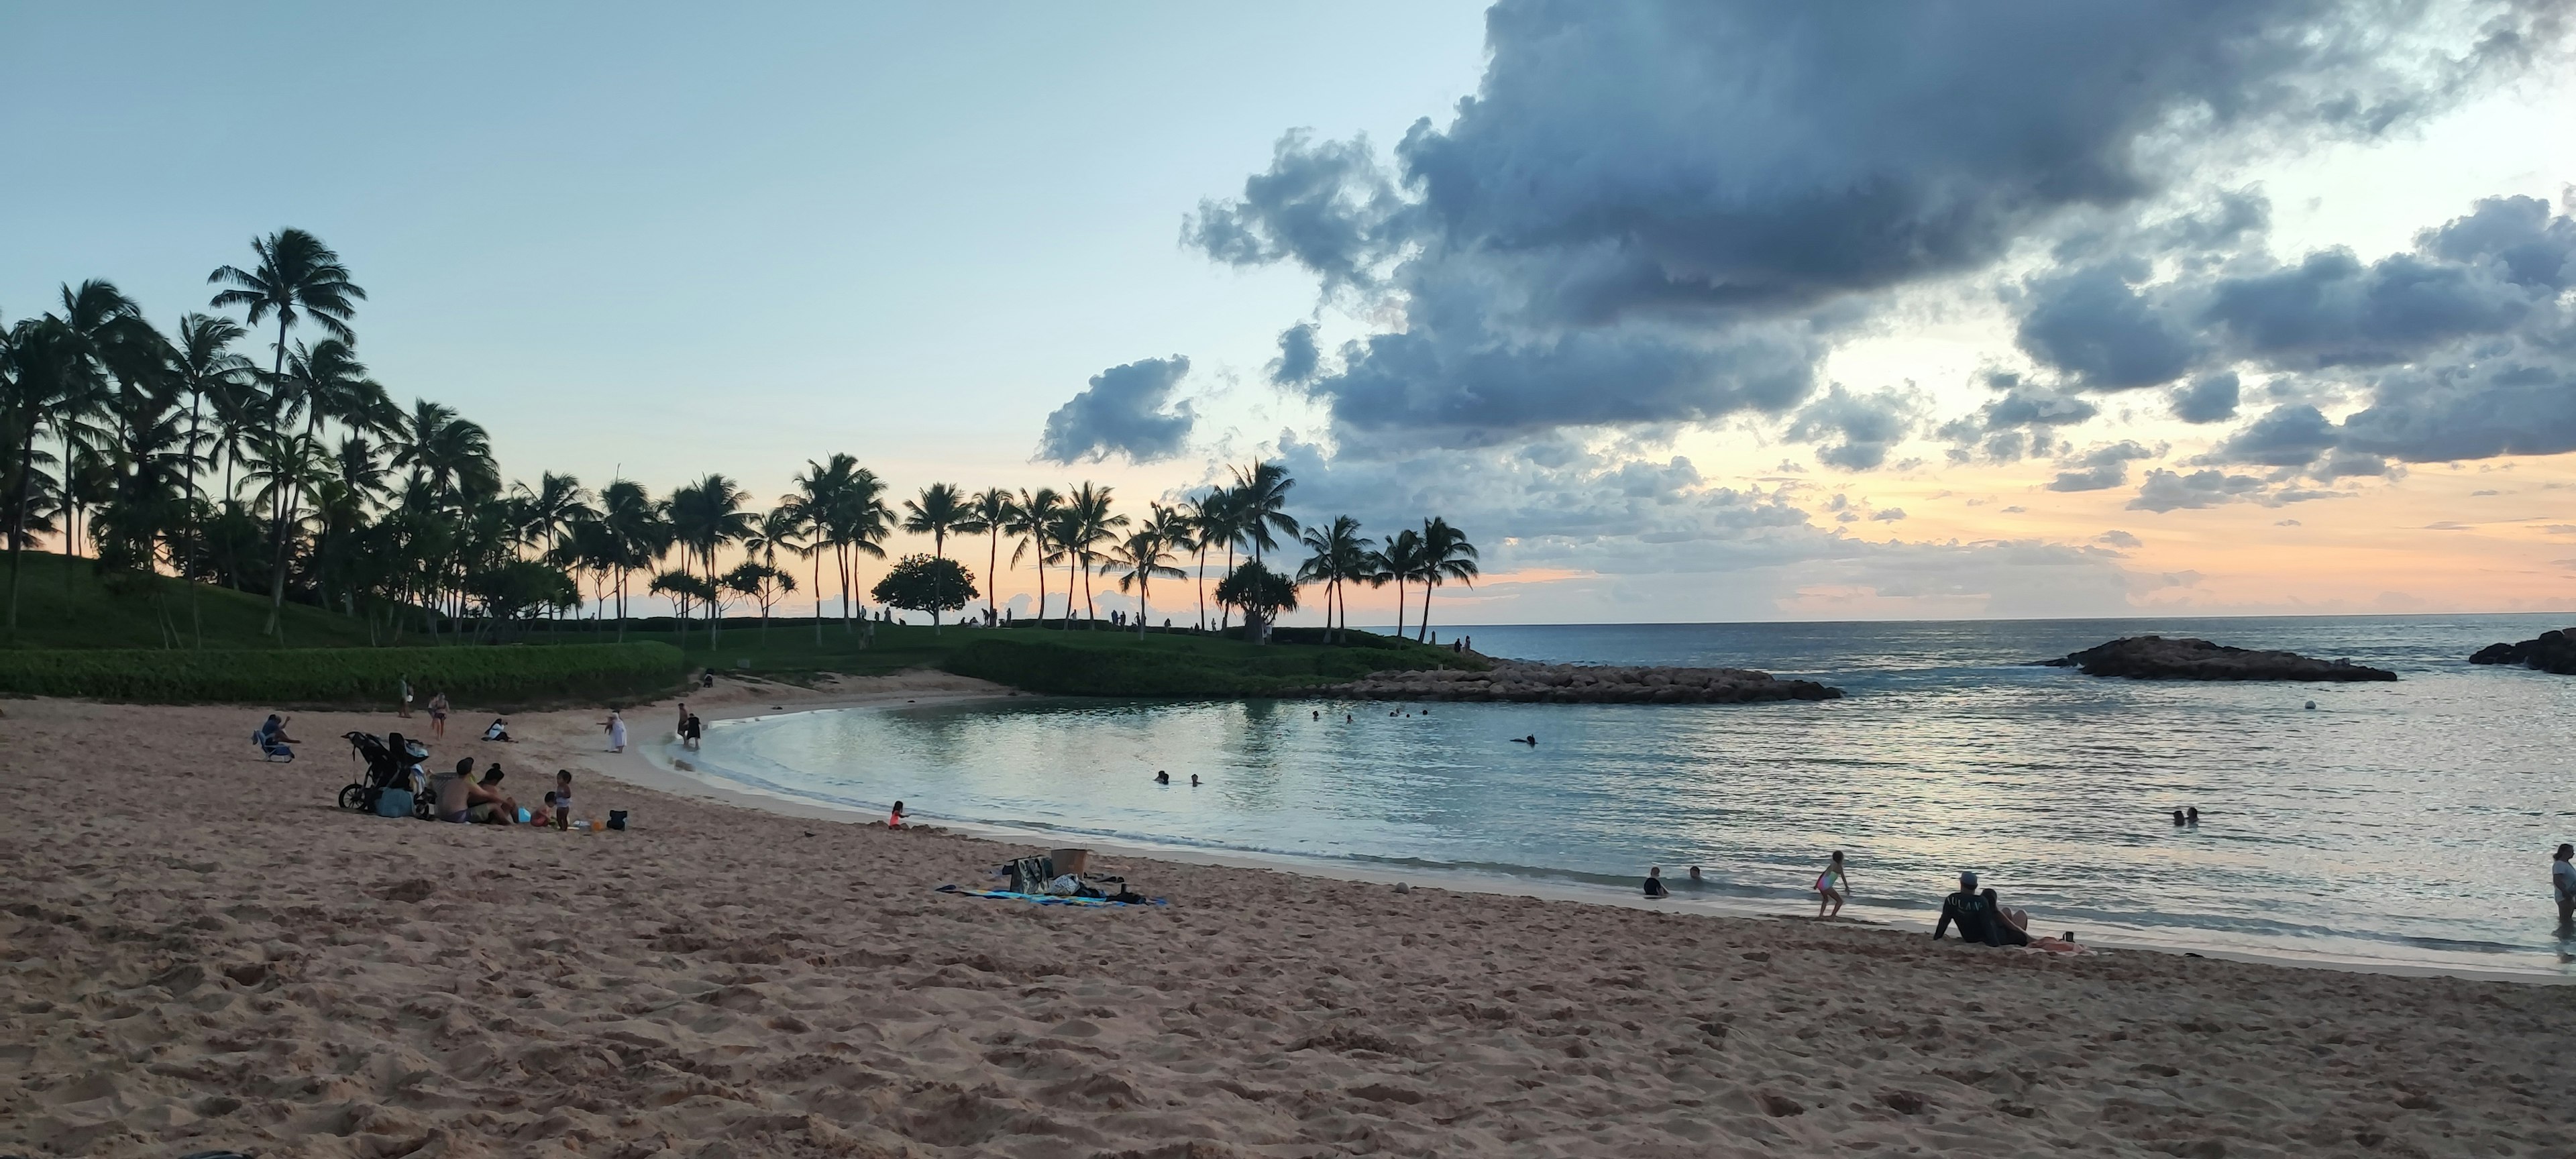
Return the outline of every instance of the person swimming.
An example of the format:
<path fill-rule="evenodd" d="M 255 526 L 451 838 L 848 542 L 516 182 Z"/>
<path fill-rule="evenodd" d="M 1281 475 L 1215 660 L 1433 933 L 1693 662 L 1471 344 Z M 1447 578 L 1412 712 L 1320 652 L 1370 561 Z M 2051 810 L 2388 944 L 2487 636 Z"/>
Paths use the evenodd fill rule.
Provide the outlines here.
<path fill-rule="evenodd" d="M 1190 778 L 1190 786 L 1195 788 L 1200 786 L 1201 780 L 1198 774 L 1192 774 Z"/>
<path fill-rule="evenodd" d="M 1643 883 L 1643 896 L 1650 899 L 1658 899 L 1668 897 L 1669 891 L 1660 876 L 1660 866 L 1650 866 L 1649 874 Z"/>
<path fill-rule="evenodd" d="M 1158 771 L 1155 776 L 1154 780 L 1159 785 L 1170 785 L 1170 778 L 1167 771 Z"/>
<path fill-rule="evenodd" d="M 1517 743 L 1529 745 L 1534 747 L 1538 744 L 1534 734 L 1521 738 L 1510 738 L 1510 743 Z"/>
<path fill-rule="evenodd" d="M 2185 810 L 2178 808 L 2172 811 L 2172 824 L 2177 827 L 2181 827 L 2186 825 Z"/>
<path fill-rule="evenodd" d="M 2196 827 L 2199 822 L 2199 815 L 2196 807 L 2187 807 L 2185 811 L 2187 825 Z"/>
<path fill-rule="evenodd" d="M 1695 885 L 1704 883 L 1701 866 L 1691 864 L 1688 868 L 1688 881 Z"/>

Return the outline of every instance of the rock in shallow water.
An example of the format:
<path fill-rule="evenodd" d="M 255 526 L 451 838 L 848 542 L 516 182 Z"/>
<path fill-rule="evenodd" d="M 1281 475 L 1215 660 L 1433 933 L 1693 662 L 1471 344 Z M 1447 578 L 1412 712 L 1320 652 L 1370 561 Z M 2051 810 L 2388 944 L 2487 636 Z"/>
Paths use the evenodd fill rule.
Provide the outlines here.
<path fill-rule="evenodd" d="M 2469 663 L 2481 665 L 2515 665 L 2562 675 L 2576 675 L 2576 633 L 2576 629 L 2546 631 L 2535 639 L 2514 643 L 2497 643 L 2480 650 L 2469 658 Z"/>
<path fill-rule="evenodd" d="M 1842 690 L 1806 680 L 1783 680 L 1765 672 L 1738 669 L 1553 665 L 1501 661 L 1485 672 L 1449 670 L 1377 672 L 1350 682 L 1304 690 L 1306 696 L 1385 700 L 1489 701 L 1568 703 L 1729 703 L 1840 699 Z"/>
<path fill-rule="evenodd" d="M 2348 660 L 2324 660 L 2281 651 L 2247 649 L 2218 645 L 2202 639 L 2143 636 L 2117 640 L 2058 659 L 2038 662 L 2047 666 L 2076 667 L 2087 675 L 2139 679 L 2325 681 L 2392 681 L 2398 678 L 2393 671 L 2351 664 Z"/>

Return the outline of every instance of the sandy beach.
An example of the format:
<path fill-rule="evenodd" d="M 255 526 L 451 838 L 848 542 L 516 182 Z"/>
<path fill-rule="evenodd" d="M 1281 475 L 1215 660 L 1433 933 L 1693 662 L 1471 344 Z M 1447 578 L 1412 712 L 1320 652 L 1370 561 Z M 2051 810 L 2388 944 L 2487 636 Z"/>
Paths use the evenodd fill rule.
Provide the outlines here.
<path fill-rule="evenodd" d="M 1120 857 L 1105 865 L 1169 907 L 1082 911 L 940 895 L 940 883 L 978 884 L 1018 846 L 740 807 L 603 752 L 594 711 L 514 718 L 522 744 L 475 742 L 488 716 L 460 710 L 435 757 L 502 761 L 522 801 L 541 796 L 556 767 L 575 769 L 582 814 L 631 810 L 632 832 L 592 834 L 380 820 L 331 806 L 353 769 L 338 732 L 428 729 L 386 714 L 297 713 L 300 761 L 265 765 L 246 742 L 256 710 L 0 702 L 0 770 L 13 797 L 0 836 L 8 899 L 0 917 L 0 1154 L 159 1156 L 218 1146 L 271 1156 L 678 1155 L 1153 1157 L 1396 1155 L 2561 1155 L 2576 1153 L 2576 1081 L 2556 1058 L 2576 1031 L 2576 989 L 2442 978 L 2404 978 L 2127 952 L 2068 958 L 1928 941 L 1924 931 L 1664 913 Z M 858 683 L 822 692 L 727 685 L 699 703 L 727 713 L 992 692 L 938 676 Z M 669 732 L 671 708 L 628 713 L 638 743 Z"/>

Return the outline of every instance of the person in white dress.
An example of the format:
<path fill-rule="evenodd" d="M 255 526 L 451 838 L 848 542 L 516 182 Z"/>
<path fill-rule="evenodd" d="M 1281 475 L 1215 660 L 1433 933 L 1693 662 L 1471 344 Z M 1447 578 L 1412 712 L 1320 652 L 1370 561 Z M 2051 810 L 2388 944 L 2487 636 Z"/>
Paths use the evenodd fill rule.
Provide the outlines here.
<path fill-rule="evenodd" d="M 621 754 L 627 743 L 627 730 L 626 725 L 618 711 L 612 709 L 603 727 L 608 735 L 609 751 Z"/>

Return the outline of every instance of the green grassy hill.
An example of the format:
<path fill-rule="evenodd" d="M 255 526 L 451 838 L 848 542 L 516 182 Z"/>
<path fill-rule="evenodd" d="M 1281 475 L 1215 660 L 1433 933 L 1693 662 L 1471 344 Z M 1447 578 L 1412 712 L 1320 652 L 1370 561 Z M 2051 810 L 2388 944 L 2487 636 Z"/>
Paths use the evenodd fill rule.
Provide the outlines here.
<path fill-rule="evenodd" d="M 261 635 L 269 608 L 267 595 L 185 583 L 166 577 L 118 573 L 102 578 L 91 561 L 29 551 L 22 556 L 16 637 L 0 636 L 0 648 L 159 648 L 177 646 L 216 648 L 337 647 L 369 644 L 365 622 L 296 603 L 284 607 L 284 644 Z M 5 553 L 0 553 L 0 600 L 6 597 Z M 405 643 L 424 643 L 414 633 L 406 633 Z"/>
<path fill-rule="evenodd" d="M 603 666 L 596 682 L 552 659 L 504 660 L 501 655 L 529 648 L 490 649 L 451 678 L 486 686 L 492 695 L 534 702 L 600 687 L 640 694 L 677 660 L 679 668 L 808 683 L 828 674 L 877 675 L 915 668 L 936 668 L 1039 692 L 1115 696 L 1259 696 L 1384 670 L 1484 666 L 1477 658 L 1360 631 L 1328 645 L 1318 629 L 1285 629 L 1267 646 L 1210 635 L 1026 626 L 1003 630 L 877 624 L 873 642 L 835 621 L 782 620 L 765 627 L 737 618 L 712 635 L 701 624 L 680 632 L 666 617 L 628 628 L 622 641 L 678 649 L 583 651 L 584 662 Z M 365 620 L 290 602 L 283 611 L 284 641 L 261 635 L 268 611 L 267 596 L 126 573 L 99 575 L 90 561 L 31 551 L 23 557 L 17 634 L 0 640 L 0 656 L 16 655 L 0 674 L 0 691 L 97 696 L 117 699 L 331 701 L 340 687 L 373 698 L 398 669 L 418 674 L 427 660 L 389 656 L 274 663 L 227 659 L 213 654 L 404 646 L 406 652 L 432 644 L 413 621 L 398 639 L 371 639 Z M 543 651 L 555 646 L 619 643 L 615 625 L 569 620 L 512 629 L 507 642 Z M 309 668 L 313 679 L 288 679 Z"/>

